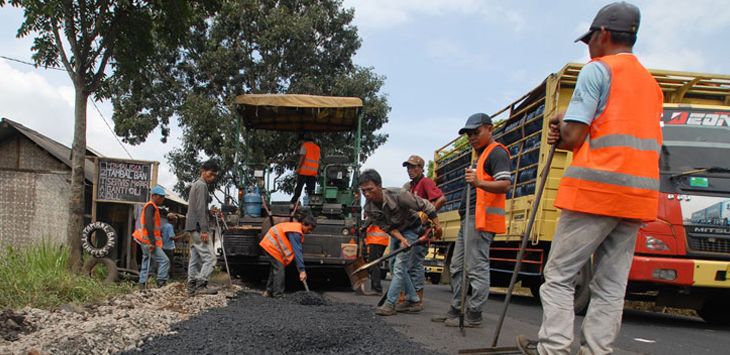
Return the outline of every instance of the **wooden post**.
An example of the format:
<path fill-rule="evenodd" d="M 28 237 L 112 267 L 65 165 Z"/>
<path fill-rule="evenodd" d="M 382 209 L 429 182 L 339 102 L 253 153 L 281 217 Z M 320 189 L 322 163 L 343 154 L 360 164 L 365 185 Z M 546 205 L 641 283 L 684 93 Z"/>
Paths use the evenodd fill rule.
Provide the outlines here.
<path fill-rule="evenodd" d="M 92 189 L 92 202 L 91 221 L 92 223 L 96 222 L 97 212 L 97 189 L 99 170 L 99 162 L 98 157 L 94 157 L 94 169 Z"/>

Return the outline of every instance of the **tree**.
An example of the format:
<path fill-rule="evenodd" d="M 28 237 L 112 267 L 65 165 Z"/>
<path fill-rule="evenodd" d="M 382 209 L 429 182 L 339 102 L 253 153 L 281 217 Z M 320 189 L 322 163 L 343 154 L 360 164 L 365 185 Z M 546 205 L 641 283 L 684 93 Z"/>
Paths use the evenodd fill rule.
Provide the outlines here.
<path fill-rule="evenodd" d="M 86 113 L 88 97 L 94 94 L 94 99 L 99 100 L 109 97 L 108 85 L 117 74 L 132 78 L 139 72 L 138 68 L 153 62 L 154 49 L 161 46 L 174 47 L 186 32 L 191 14 L 202 9 L 202 5 L 191 1 L 173 0 L 162 2 L 155 1 L 103 0 L 9 0 L 10 5 L 24 9 L 25 19 L 17 33 L 17 37 L 35 36 L 32 48 L 34 61 L 37 66 L 65 68 L 75 88 L 74 123 L 74 134 L 71 158 L 71 188 L 70 215 L 67 231 L 67 242 L 71 250 L 70 265 L 75 271 L 80 268 L 81 253 L 80 242 L 84 211 L 84 166 L 86 147 Z M 6 0 L 0 0 L 0 6 L 6 6 Z"/>
<path fill-rule="evenodd" d="M 160 121 L 165 139 L 171 117 L 176 117 L 183 132 L 182 143 L 167 156 L 178 181 L 175 190 L 186 196 L 189 185 L 197 178 L 200 162 L 208 157 L 218 157 L 222 164 L 219 187 L 236 185 L 233 172 L 236 143 L 242 142 L 241 149 L 248 162 L 271 163 L 278 175 L 294 168 L 298 145 L 297 135 L 292 133 L 256 131 L 237 134 L 237 117 L 233 103 L 235 96 L 246 93 L 296 93 L 361 97 L 364 102 L 363 138 L 362 147 L 363 157 L 367 157 L 387 139 L 387 135 L 375 132 L 386 123 L 389 110 L 386 97 L 380 93 L 384 80 L 371 69 L 353 65 L 352 58 L 361 44 L 356 29 L 352 24 L 353 10 L 343 8 L 340 0 L 224 0 L 218 13 L 190 30 L 188 45 L 166 64 L 158 67 L 163 72 L 151 73 L 147 78 L 119 83 L 116 87 L 114 120 L 117 133 L 131 143 L 143 142 Z M 354 160 L 352 145 L 355 132 L 318 135 L 324 155 L 335 153 L 348 155 Z M 280 188 L 285 191 L 293 190 L 292 179 L 281 179 Z M 136 95 L 135 87 L 144 88 L 145 95 Z M 168 82 L 151 78 L 170 78 Z"/>

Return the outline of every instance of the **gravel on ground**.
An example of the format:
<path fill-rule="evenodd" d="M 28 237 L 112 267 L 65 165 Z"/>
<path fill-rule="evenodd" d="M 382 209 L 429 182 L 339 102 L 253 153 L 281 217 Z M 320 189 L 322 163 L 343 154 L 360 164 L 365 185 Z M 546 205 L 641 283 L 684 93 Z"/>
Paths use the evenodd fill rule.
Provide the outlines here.
<path fill-rule="evenodd" d="M 53 311 L 32 308 L 27 307 L 5 317 L 6 328 L 12 327 L 14 323 L 23 328 L 16 330 L 10 340 L 0 336 L 0 354 L 109 354 L 139 348 L 146 340 L 170 333 L 170 325 L 187 319 L 207 309 L 226 306 L 228 299 L 242 289 L 238 286 L 223 289 L 216 295 L 186 297 L 184 284 L 175 282 L 161 288 L 149 289 L 115 297 L 102 304 L 89 305 L 83 307 L 71 304 L 66 304 Z M 22 316 L 22 325 L 17 322 Z"/>

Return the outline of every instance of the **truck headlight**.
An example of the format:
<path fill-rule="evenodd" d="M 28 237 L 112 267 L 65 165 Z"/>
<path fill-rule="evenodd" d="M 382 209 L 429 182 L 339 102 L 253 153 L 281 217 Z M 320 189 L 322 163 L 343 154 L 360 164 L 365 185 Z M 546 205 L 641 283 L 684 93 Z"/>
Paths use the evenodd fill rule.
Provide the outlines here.
<path fill-rule="evenodd" d="M 646 235 L 645 238 L 645 245 L 648 250 L 657 251 L 669 251 L 670 249 L 663 241 L 657 238 L 650 236 Z"/>
<path fill-rule="evenodd" d="M 672 269 L 654 269 L 652 273 L 652 277 L 655 279 L 662 280 L 667 280 L 671 281 L 676 279 L 677 275 L 677 274 L 676 270 Z"/>

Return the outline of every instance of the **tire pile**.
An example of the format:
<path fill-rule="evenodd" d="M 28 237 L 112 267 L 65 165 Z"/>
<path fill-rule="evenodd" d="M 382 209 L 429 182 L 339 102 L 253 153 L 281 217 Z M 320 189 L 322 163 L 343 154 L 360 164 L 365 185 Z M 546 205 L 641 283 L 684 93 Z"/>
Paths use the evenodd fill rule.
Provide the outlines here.
<path fill-rule="evenodd" d="M 371 306 L 330 302 L 313 292 L 298 292 L 279 299 L 266 298 L 254 293 L 241 293 L 224 308 L 213 309 L 187 321 L 173 325 L 171 334 L 147 341 L 139 350 L 127 354 L 175 354 L 188 353 L 211 354 L 435 354 L 401 335 L 374 314 Z"/>

